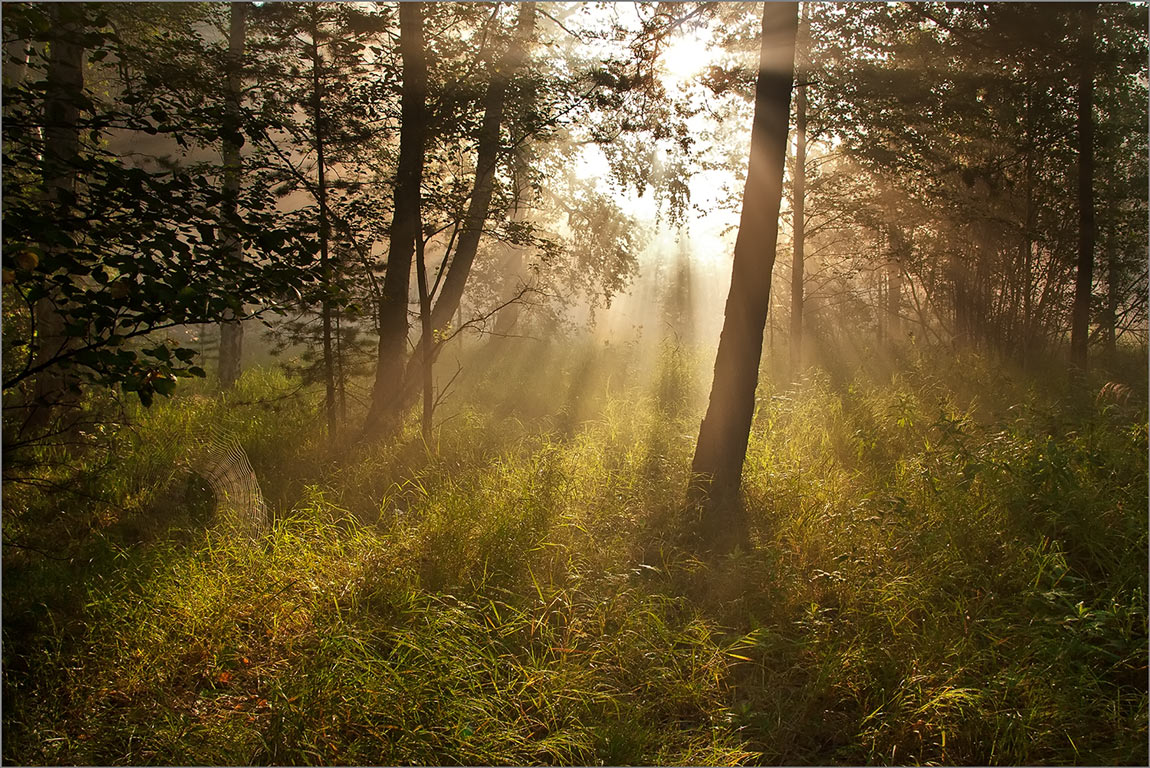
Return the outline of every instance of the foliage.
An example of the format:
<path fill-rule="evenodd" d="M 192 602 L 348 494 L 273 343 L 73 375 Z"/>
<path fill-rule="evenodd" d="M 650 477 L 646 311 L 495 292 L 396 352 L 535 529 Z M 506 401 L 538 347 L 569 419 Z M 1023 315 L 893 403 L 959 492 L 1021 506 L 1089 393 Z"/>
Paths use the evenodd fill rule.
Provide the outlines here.
<path fill-rule="evenodd" d="M 204 101 L 213 95 L 200 93 L 198 104 L 184 91 L 178 99 L 168 84 L 154 78 L 117 78 L 106 62 L 118 59 L 121 72 L 132 72 L 144 40 L 124 41 L 109 17 L 95 7 L 77 6 L 84 22 L 87 65 L 111 80 L 102 94 L 91 85 L 76 97 L 81 150 L 64 169 L 48 167 L 50 132 L 45 130 L 45 44 L 53 34 L 44 6 L 16 4 L 6 12 L 6 31 L 16 35 L 29 60 L 23 81 L 5 83 L 3 240 L 5 296 L 4 390 L 9 398 L 41 370 L 68 369 L 82 382 L 119 386 L 149 404 L 154 394 L 171 395 L 177 376 L 204 375 L 181 333 L 160 334 L 188 324 L 210 322 L 246 305 L 277 301 L 308 283 L 313 245 L 305 233 L 280 227 L 268 192 L 254 187 L 243 196 L 240 219 L 230 223 L 259 257 L 246 262 L 223 258 L 219 233 L 220 186 L 212 168 L 177 161 L 158 166 L 125 158 L 118 146 L 141 136 L 158 136 L 161 146 L 176 154 L 217 141 L 218 129 L 207 129 L 201 119 Z M 70 343 L 44 360 L 36 356 L 44 341 L 35 334 L 35 304 L 50 302 Z M 54 173 L 74 177 L 76 184 L 55 207 L 43 204 L 44 180 Z M 174 45 L 162 32 L 153 48 Z"/>
<path fill-rule="evenodd" d="M 922 288 L 922 303 L 934 319 L 931 331 L 989 348 L 1013 352 L 1039 345 L 1058 345 L 1069 325 L 1078 232 L 1066 210 L 1076 207 L 1076 100 L 1080 7 L 1067 7 L 1056 13 L 1039 13 L 1035 5 L 861 4 L 817 5 L 812 13 L 812 124 L 815 135 L 836 147 L 822 152 L 841 169 L 831 186 L 844 182 L 860 188 L 855 195 L 823 200 L 824 214 L 855 222 L 855 235 L 875 243 L 871 270 L 893 260 Z M 1119 334 L 1140 329 L 1144 319 L 1140 289 L 1122 291 L 1119 286 L 1142 284 L 1141 267 L 1128 272 L 1125 258 L 1145 249 L 1145 131 L 1132 129 L 1133 121 L 1142 124 L 1146 108 L 1145 53 L 1145 7 L 1103 4 L 1096 35 L 1096 88 L 1100 104 L 1095 117 L 1101 242 L 1112 256 L 1096 274 L 1111 273 L 1113 282 L 1096 281 L 1095 319 L 1101 327 L 1117 322 Z M 1127 252 L 1119 242 L 1135 229 L 1138 246 Z M 1118 144 L 1130 150 L 1115 154 Z"/>

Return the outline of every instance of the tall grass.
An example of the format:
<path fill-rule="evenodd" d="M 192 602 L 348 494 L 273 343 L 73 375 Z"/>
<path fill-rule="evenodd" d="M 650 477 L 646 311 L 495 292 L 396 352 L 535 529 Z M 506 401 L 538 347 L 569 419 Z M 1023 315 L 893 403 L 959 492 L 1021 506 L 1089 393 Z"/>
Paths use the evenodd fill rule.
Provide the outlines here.
<path fill-rule="evenodd" d="M 413 431 L 389 446 L 353 446 L 333 460 L 317 430 L 314 400 L 281 399 L 294 385 L 269 372 L 251 372 L 237 394 L 192 393 L 144 412 L 100 490 L 143 520 L 93 522 L 79 563 L 5 554 L 4 760 L 23 763 L 678 764 L 799 763 L 1141 763 L 1147 759 L 1147 421 L 1145 401 L 1068 406 L 1067 395 L 971 362 L 948 373 L 923 360 L 894 374 L 860 375 L 843 387 L 814 372 L 792 387 L 765 382 L 744 472 L 753 550 L 718 559 L 697 555 L 681 511 L 707 375 L 690 352 L 666 346 L 651 371 L 641 369 L 630 350 L 589 348 L 565 357 L 543 346 L 520 350 L 521 371 L 491 368 L 462 385 L 430 451 Z M 237 539 L 194 504 L 178 464 L 191 436 L 213 422 L 238 433 L 277 512 L 273 526 L 259 542 Z M 22 596 L 58 594 L 70 584 L 71 603 Z"/>

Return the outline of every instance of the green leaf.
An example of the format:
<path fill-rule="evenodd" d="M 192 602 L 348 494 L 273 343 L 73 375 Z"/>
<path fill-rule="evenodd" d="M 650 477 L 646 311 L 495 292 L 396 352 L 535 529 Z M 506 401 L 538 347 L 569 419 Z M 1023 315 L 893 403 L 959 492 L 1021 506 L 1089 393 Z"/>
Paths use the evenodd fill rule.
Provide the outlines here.
<path fill-rule="evenodd" d="M 164 396 L 171 396 L 176 387 L 176 379 L 163 376 L 153 380 L 152 384 L 155 391 Z"/>

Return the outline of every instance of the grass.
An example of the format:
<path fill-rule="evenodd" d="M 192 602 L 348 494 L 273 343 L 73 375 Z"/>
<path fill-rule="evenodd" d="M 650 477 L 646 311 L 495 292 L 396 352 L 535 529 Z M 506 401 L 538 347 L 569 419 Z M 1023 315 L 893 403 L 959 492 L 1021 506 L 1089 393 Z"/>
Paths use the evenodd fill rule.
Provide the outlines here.
<path fill-rule="evenodd" d="M 694 553 L 681 507 L 705 389 L 705 366 L 682 349 L 664 348 L 647 374 L 630 349 L 588 347 L 567 357 L 544 345 L 522 350 L 515 368 L 475 368 L 442 415 L 433 453 L 411 432 L 392 445 L 347 447 L 333 459 L 317 429 L 317 398 L 271 371 L 252 371 L 228 397 L 203 388 L 136 414 L 135 429 L 120 434 L 114 460 L 86 479 L 86 492 L 109 504 L 25 492 L 5 508 L 5 525 L 49 552 L 55 514 L 84 530 L 61 560 L 10 547 L 4 558 L 4 761 L 25 763 L 658 764 L 825 763 L 1143 764 L 1147 756 L 1147 419 L 1144 380 L 1129 402 L 1081 400 L 979 359 L 911 361 L 894 374 L 857 372 L 845 385 L 814 372 L 792 387 L 764 381 L 744 479 L 754 549 L 715 560 Z M 181 464 L 194 434 L 212 424 L 225 425 L 244 443 L 275 513 L 268 534 L 256 542 L 232 535 L 190 488 Z"/>

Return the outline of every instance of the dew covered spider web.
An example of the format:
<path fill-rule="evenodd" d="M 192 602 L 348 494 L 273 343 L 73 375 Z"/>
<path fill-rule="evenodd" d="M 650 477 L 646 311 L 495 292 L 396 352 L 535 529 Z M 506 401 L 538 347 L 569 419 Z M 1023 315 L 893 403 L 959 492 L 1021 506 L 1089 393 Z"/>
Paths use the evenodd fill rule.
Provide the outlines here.
<path fill-rule="evenodd" d="M 240 531 L 254 537 L 264 530 L 267 524 L 267 508 L 257 478 L 246 453 L 238 439 L 233 433 L 218 427 L 213 427 L 196 437 L 189 465 L 192 472 L 201 477 L 207 482 L 214 496 L 216 512 L 220 519 L 233 525 Z"/>

